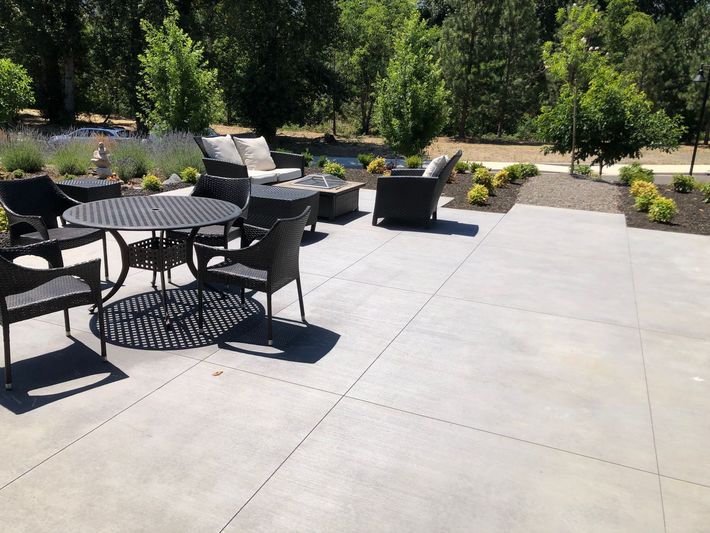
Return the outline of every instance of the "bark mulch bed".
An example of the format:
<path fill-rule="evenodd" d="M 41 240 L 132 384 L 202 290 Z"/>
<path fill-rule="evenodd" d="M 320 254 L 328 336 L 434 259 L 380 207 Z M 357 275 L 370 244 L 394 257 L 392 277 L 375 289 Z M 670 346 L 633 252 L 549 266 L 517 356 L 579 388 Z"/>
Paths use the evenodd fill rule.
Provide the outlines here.
<path fill-rule="evenodd" d="M 676 202 L 678 209 L 677 215 L 670 224 L 663 224 L 650 221 L 647 213 L 637 211 L 634 207 L 634 200 L 628 193 L 628 187 L 621 187 L 620 209 L 625 214 L 628 227 L 706 235 L 710 235 L 710 204 L 704 203 L 702 194 L 697 191 L 686 193 L 678 193 L 669 186 L 659 184 L 658 189 L 662 195 L 672 199 Z"/>

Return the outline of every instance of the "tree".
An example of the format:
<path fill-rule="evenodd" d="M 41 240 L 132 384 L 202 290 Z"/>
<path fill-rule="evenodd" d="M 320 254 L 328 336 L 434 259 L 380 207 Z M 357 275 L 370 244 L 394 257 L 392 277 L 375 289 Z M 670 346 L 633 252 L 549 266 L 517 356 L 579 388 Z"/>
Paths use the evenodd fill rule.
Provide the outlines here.
<path fill-rule="evenodd" d="M 643 149 L 655 149 L 670 151 L 676 149 L 684 129 L 677 118 L 671 118 L 663 111 L 653 111 L 652 104 L 629 76 L 617 73 L 610 67 L 605 65 L 598 68 L 586 91 L 580 95 L 578 103 L 577 159 L 591 158 L 593 164 L 598 164 L 600 176 L 605 166 L 613 164 L 626 157 L 639 158 Z M 538 120 L 538 125 L 543 138 L 551 145 L 545 148 L 547 152 L 565 154 L 570 152 L 570 122 L 573 110 L 573 89 L 570 84 L 565 84 L 555 106 L 544 106 Z"/>
<path fill-rule="evenodd" d="M 446 103 L 447 97 L 439 66 L 433 55 L 432 50 L 435 38 L 435 31 L 427 28 L 426 22 L 414 16 L 406 22 L 395 44 L 395 52 L 388 66 L 386 76 L 379 85 L 375 113 L 381 132 L 390 146 L 398 153 L 407 156 L 419 154 L 428 146 L 443 126 L 446 116 Z"/>
<path fill-rule="evenodd" d="M 142 21 L 141 25 L 146 35 L 146 51 L 138 57 L 141 64 L 142 83 L 138 88 L 138 96 L 141 107 L 140 117 L 149 125 L 163 131 L 175 131 L 202 132 L 217 117 L 221 104 L 216 71 L 208 68 L 203 56 L 202 46 L 195 42 L 178 26 L 177 13 L 173 11 L 158 28 L 147 21 Z"/>
<path fill-rule="evenodd" d="M 331 55 L 330 49 L 337 40 L 337 10 L 333 0 L 301 0 L 297 2 L 286 0 L 222 0 L 216 5 L 217 19 L 224 22 L 219 25 L 217 50 L 229 53 L 219 60 L 220 79 L 226 90 L 226 102 L 230 117 L 243 123 L 266 137 L 274 137 L 278 128 L 286 123 L 302 123 L 314 104 L 323 96 L 324 86 L 323 81 Z"/>
<path fill-rule="evenodd" d="M 360 132 L 366 134 L 370 133 L 371 124 L 376 94 L 375 90 L 378 80 L 384 76 L 389 60 L 394 52 L 394 41 L 401 32 L 403 23 L 416 12 L 414 0 L 339 0 L 340 13 L 339 22 L 341 33 L 337 57 L 340 72 L 356 96 L 360 117 Z"/>
<path fill-rule="evenodd" d="M 558 10 L 557 19 L 560 25 L 556 42 L 546 42 L 543 48 L 543 59 L 553 86 L 563 83 L 570 93 L 571 103 L 569 150 L 571 157 L 570 173 L 572 172 L 578 159 L 576 151 L 577 135 L 576 137 L 577 119 L 578 95 L 585 90 L 603 60 L 599 52 L 600 32 L 602 16 L 593 0 L 579 4 L 572 4 L 567 8 Z"/>
<path fill-rule="evenodd" d="M 31 86 L 31 80 L 26 70 L 23 66 L 14 63 L 8 59 L 0 59 L 0 124 L 11 122 L 22 108 L 26 107 L 34 103 L 34 98 Z"/>

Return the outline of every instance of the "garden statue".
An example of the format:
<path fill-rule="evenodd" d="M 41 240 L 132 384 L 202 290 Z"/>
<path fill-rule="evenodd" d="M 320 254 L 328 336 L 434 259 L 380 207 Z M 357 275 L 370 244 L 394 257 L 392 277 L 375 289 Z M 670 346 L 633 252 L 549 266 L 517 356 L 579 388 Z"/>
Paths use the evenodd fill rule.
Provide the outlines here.
<path fill-rule="evenodd" d="M 106 178 L 112 175 L 110 167 L 110 156 L 103 142 L 99 142 L 98 149 L 93 152 L 93 156 L 91 161 L 96 167 L 95 171 L 97 176 L 100 178 Z"/>

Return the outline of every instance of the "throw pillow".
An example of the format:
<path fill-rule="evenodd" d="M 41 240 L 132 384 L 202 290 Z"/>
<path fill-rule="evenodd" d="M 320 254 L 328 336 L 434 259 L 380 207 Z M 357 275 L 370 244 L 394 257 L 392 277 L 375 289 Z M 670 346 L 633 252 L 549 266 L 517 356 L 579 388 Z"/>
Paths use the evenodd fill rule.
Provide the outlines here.
<path fill-rule="evenodd" d="M 210 158 L 242 165 L 244 164 L 237 149 L 231 137 L 227 135 L 228 136 L 206 137 L 202 137 L 202 142 L 206 152 Z"/>
<path fill-rule="evenodd" d="M 444 168 L 448 162 L 448 158 L 445 154 L 434 159 L 429 163 L 424 172 L 423 176 L 431 177 L 438 176 Z"/>
<path fill-rule="evenodd" d="M 264 137 L 254 138 L 240 138 L 234 137 L 233 139 L 236 146 L 242 159 L 249 170 L 259 170 L 266 171 L 275 169 L 276 166 L 270 154 L 269 147 Z"/>

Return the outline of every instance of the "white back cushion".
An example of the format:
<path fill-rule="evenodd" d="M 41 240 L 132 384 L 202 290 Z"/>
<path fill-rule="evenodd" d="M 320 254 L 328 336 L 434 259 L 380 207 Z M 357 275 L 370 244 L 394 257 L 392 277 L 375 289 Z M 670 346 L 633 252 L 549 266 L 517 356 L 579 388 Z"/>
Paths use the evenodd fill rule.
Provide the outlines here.
<path fill-rule="evenodd" d="M 444 168 L 448 162 L 448 156 L 443 155 L 434 159 L 429 163 L 424 172 L 423 176 L 431 177 L 438 176 Z"/>
<path fill-rule="evenodd" d="M 244 164 L 236 147 L 231 137 L 228 134 L 227 136 L 209 137 L 203 137 L 202 140 L 205 150 L 210 158 L 212 158 L 242 165 Z"/>
<path fill-rule="evenodd" d="M 264 137 L 254 138 L 235 138 L 233 139 L 236 146 L 242 159 L 249 170 L 259 170 L 266 171 L 275 169 L 276 165 L 271 157 L 269 147 Z"/>

